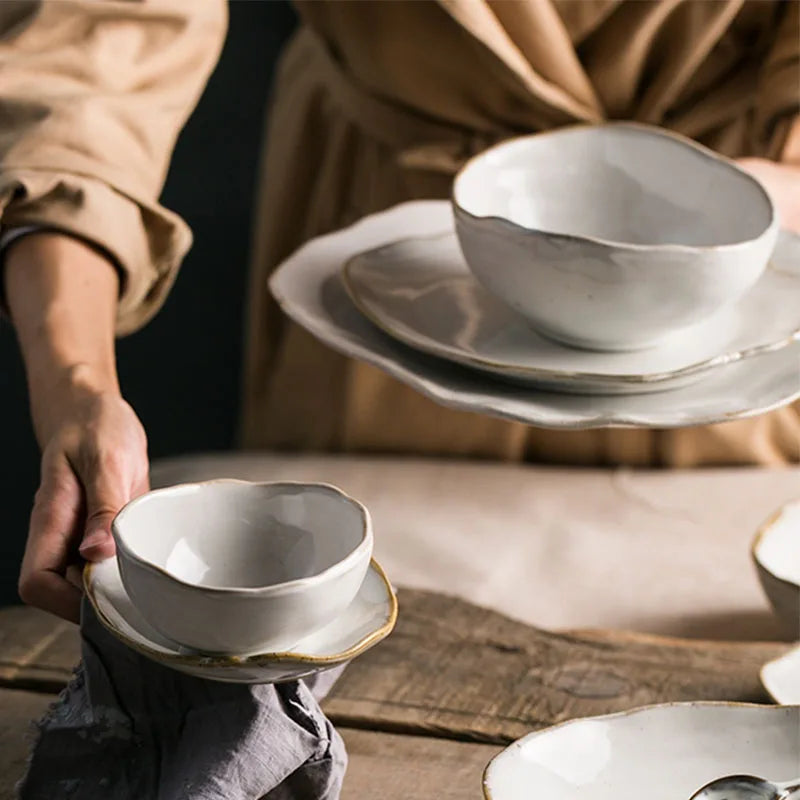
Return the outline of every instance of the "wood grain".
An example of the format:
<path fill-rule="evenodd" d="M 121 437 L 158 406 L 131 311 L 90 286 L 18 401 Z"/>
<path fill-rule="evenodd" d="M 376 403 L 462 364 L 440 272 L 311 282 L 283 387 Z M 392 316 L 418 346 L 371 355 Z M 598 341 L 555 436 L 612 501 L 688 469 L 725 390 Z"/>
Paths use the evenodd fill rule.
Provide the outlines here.
<path fill-rule="evenodd" d="M 596 631 L 557 633 L 543 631 L 457 599 L 430 592 L 401 590 L 398 627 L 386 641 L 351 664 L 324 703 L 325 711 L 338 726 L 499 744 L 507 743 L 531 730 L 579 716 L 596 715 L 654 703 L 699 700 L 769 702 L 757 676 L 762 664 L 786 651 L 790 645 L 774 643 L 730 643 L 677 639 L 622 632 Z M 78 640 L 75 628 L 30 608 L 0 609 L 0 684 L 55 692 L 65 683 L 78 656 Z"/>
<path fill-rule="evenodd" d="M 29 750 L 33 742 L 34 732 L 32 721 L 40 718 L 55 699 L 53 695 L 37 693 L 20 690 L 0 689 L 0 800 L 14 800 L 14 787 L 24 772 Z"/>
<path fill-rule="evenodd" d="M 789 645 L 773 643 L 727 643 L 684 640 L 636 634 L 595 631 L 556 633 L 544 632 L 491 611 L 434 593 L 405 591 L 400 594 L 400 615 L 396 631 L 382 645 L 351 664 L 335 687 L 324 707 L 338 725 L 505 744 L 534 729 L 576 717 L 597 715 L 655 703 L 700 700 L 769 702 L 757 675 L 764 662 L 786 651 Z"/>

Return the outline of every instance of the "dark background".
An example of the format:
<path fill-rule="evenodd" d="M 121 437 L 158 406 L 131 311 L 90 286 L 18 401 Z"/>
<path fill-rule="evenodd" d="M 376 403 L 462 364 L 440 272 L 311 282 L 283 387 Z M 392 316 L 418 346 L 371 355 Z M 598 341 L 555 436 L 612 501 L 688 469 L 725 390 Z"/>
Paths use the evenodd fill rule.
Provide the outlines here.
<path fill-rule="evenodd" d="M 246 280 L 254 184 L 267 98 L 276 59 L 296 20 L 286 0 L 235 0 L 230 3 L 230 28 L 222 57 L 197 108 L 179 139 L 162 199 L 165 205 L 181 214 L 194 230 L 195 242 L 164 309 L 146 328 L 118 343 L 119 370 L 124 393 L 138 413 L 148 434 L 151 457 L 231 448 L 235 441 L 239 399 L 243 303 Z M 29 420 L 23 369 L 12 330 L 5 322 L 0 327 L 0 593 L 0 605 L 17 602 L 16 583 L 33 496 L 37 487 L 39 456 Z"/>

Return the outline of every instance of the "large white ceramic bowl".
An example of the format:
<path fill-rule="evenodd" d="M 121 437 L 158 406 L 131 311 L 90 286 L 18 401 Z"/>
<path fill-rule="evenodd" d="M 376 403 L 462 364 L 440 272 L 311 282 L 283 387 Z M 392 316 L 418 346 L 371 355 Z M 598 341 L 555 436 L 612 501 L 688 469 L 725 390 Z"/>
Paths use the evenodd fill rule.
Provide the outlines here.
<path fill-rule="evenodd" d="M 772 202 L 760 183 L 728 160 L 687 139 L 651 126 L 616 122 L 600 126 L 577 126 L 510 140 L 488 150 L 469 161 L 456 177 L 452 196 L 457 232 L 466 261 L 476 277 L 487 289 L 523 315 L 540 332 L 572 346 L 598 350 L 632 350 L 651 346 L 710 316 L 740 298 L 759 278 L 770 257 L 779 230 Z"/>
<path fill-rule="evenodd" d="M 761 583 L 786 633 L 794 639 L 800 639 L 800 499 L 785 505 L 764 524 L 756 534 L 752 547 L 752 557 L 755 563 Z"/>
<path fill-rule="evenodd" d="M 348 607 L 361 585 L 371 559 L 373 536 L 368 509 L 336 488 L 325 484 L 266 483 L 220 480 L 155 490 L 131 502 L 117 515 L 112 527 L 123 586 L 141 615 L 157 631 L 182 646 L 208 653 L 248 654 L 254 651 L 289 651 L 300 640 L 329 623 Z"/>
<path fill-rule="evenodd" d="M 579 719 L 531 734 L 515 742 L 493 759 L 484 774 L 484 794 L 487 800 L 578 800 L 628 800 L 636 797 L 651 800 L 687 800 L 697 790 L 714 779 L 728 775 L 749 774 L 775 781 L 792 780 L 800 773 L 800 706 L 760 706 L 717 703 L 687 703 L 648 707 L 610 716 Z"/>

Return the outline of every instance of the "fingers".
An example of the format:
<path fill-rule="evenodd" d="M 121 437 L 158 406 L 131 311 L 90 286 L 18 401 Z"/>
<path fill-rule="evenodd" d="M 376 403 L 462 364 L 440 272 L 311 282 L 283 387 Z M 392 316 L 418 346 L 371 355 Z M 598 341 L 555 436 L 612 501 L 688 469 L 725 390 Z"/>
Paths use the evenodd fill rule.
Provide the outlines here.
<path fill-rule="evenodd" d="M 75 549 L 82 517 L 82 494 L 80 485 L 65 458 L 43 459 L 41 487 L 37 493 L 31 518 L 30 527 L 19 580 L 19 594 L 23 601 L 75 622 L 78 622 L 81 592 L 64 577 L 68 566 L 77 556 Z"/>
<path fill-rule="evenodd" d="M 115 548 L 111 532 L 111 522 L 122 507 L 131 499 L 136 480 L 128 476 L 125 462 L 112 455 L 94 459 L 83 476 L 86 500 L 86 520 L 85 531 L 79 552 L 86 560 L 97 561 L 114 555 Z"/>

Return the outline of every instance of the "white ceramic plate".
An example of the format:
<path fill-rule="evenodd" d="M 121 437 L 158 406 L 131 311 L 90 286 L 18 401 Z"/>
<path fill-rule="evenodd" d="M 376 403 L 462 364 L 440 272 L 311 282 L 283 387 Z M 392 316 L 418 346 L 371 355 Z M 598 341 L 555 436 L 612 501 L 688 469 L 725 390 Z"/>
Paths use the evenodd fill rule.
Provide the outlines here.
<path fill-rule="evenodd" d="M 575 720 L 528 735 L 511 745 L 492 760 L 484 774 L 484 795 L 491 800 L 576 800 L 583 797 L 593 800 L 628 800 L 645 796 L 649 800 L 686 800 L 703 785 L 725 775 L 750 774 L 778 781 L 790 780 L 800 775 L 800 706 L 786 707 L 707 703 L 688 703 L 654 706 L 608 716 Z"/>
<path fill-rule="evenodd" d="M 767 663 L 761 670 L 761 680 L 764 687 L 772 698 L 778 703 L 785 705 L 800 705 L 800 645 L 791 650 L 783 656 Z"/>
<path fill-rule="evenodd" d="M 253 654 L 238 656 L 206 656 L 179 646 L 156 631 L 145 621 L 133 605 L 123 587 L 116 558 L 110 558 L 100 563 L 87 565 L 83 575 L 86 592 L 101 623 L 118 639 L 141 654 L 163 665 L 200 678 L 235 683 L 274 683 L 302 678 L 349 661 L 387 637 L 396 623 L 397 603 L 391 587 L 381 567 L 373 560 L 356 598 L 343 614 L 331 623 L 299 642 L 292 652 Z"/>
<path fill-rule="evenodd" d="M 511 383 L 419 353 L 387 336 L 360 313 L 346 293 L 340 274 L 342 266 L 356 254 L 406 238 L 435 235 L 452 225 L 452 212 L 447 201 L 423 201 L 403 204 L 365 219 L 350 228 L 312 240 L 283 263 L 270 279 L 270 288 L 286 314 L 335 350 L 375 365 L 445 406 L 511 419 L 546 428 L 575 429 L 608 426 L 672 427 L 713 423 L 757 415 L 785 405 L 800 397 L 800 343 L 718 368 L 693 385 L 666 392 L 620 396 L 582 396 L 547 392 Z"/>
<path fill-rule="evenodd" d="M 800 337 L 800 238 L 783 231 L 768 269 L 743 299 L 713 319 L 678 334 L 665 345 L 633 352 L 593 352 L 564 346 L 539 334 L 519 315 L 484 289 L 475 279 L 464 261 L 455 233 L 450 231 L 432 237 L 408 239 L 357 255 L 344 268 L 345 284 L 353 301 L 366 316 L 389 335 L 421 351 L 505 377 L 560 391 L 621 394 L 657 391 L 686 385 L 716 366 L 785 347 Z"/>

